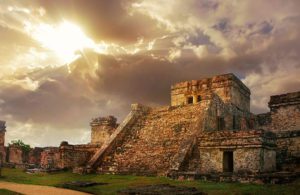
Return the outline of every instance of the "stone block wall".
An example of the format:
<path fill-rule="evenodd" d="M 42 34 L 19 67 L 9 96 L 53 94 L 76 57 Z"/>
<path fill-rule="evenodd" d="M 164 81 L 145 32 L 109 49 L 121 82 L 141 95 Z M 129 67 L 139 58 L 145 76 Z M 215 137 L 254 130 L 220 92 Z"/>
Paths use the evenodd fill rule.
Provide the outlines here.
<path fill-rule="evenodd" d="M 263 167 L 261 167 L 262 171 L 265 172 L 271 172 L 276 171 L 277 167 L 276 159 L 277 159 L 276 147 L 274 151 L 274 149 L 266 149 L 266 148 L 261 151 L 263 154 Z"/>
<path fill-rule="evenodd" d="M 1 163 L 5 162 L 6 158 L 6 149 L 4 145 L 5 143 L 5 137 L 6 127 L 5 123 L 7 122 L 4 121 L 0 121 L 0 163 Z"/>
<path fill-rule="evenodd" d="M 205 117 L 205 125 L 204 130 L 212 131 L 223 130 L 237 130 L 241 129 L 244 130 L 253 129 L 255 126 L 255 116 L 247 111 L 243 111 L 239 109 L 233 104 L 227 104 L 222 101 L 217 95 L 213 94 L 211 94 L 211 98 L 210 104 L 207 108 L 207 111 Z M 220 128 L 218 124 L 221 117 L 223 121 L 223 127 Z"/>
<path fill-rule="evenodd" d="M 199 166 L 199 173 L 216 173 L 223 172 L 223 163 L 222 165 L 223 159 L 223 153 L 217 148 L 203 148 L 199 149 L 200 153 Z"/>
<path fill-rule="evenodd" d="M 94 154 L 99 147 L 99 145 L 85 144 L 87 145 L 75 145 L 63 144 L 65 145 L 61 145 L 59 149 L 60 157 L 59 162 L 60 160 L 60 162 L 58 166 L 60 168 L 74 168 L 80 166 L 84 166 L 90 159 Z"/>
<path fill-rule="evenodd" d="M 276 153 L 277 151 L 277 166 L 278 170 L 289 171 L 300 171 L 300 131 L 287 131 L 285 132 L 277 132 L 276 135 L 277 139 L 276 140 L 277 148 Z"/>
<path fill-rule="evenodd" d="M 271 124 L 268 125 L 268 128 L 272 131 L 288 131 L 299 130 L 300 132 L 300 103 L 297 105 L 292 105 L 282 106 L 277 108 L 273 108 L 271 111 Z"/>
<path fill-rule="evenodd" d="M 257 117 L 259 128 L 276 132 L 287 131 L 300 131 L 300 92 L 293 92 L 295 93 L 290 93 L 279 95 L 273 96 L 272 95 L 270 99 L 269 106 L 271 111 L 269 113 L 261 114 L 257 115 Z"/>
<path fill-rule="evenodd" d="M 23 151 L 22 148 L 12 145 L 8 148 L 8 162 L 11 163 L 18 164 L 22 164 L 26 162 L 27 160 L 26 155 Z"/>
<path fill-rule="evenodd" d="M 233 152 L 233 172 L 241 173 L 242 172 L 268 172 L 276 170 L 275 134 L 274 134 L 259 130 L 249 130 L 243 131 L 226 131 L 204 132 L 201 133 L 198 138 L 198 149 L 200 158 L 199 161 L 199 173 L 210 173 L 223 172 L 223 153 L 229 151 Z"/>
<path fill-rule="evenodd" d="M 41 161 L 40 166 L 43 168 L 56 168 L 60 166 L 60 157 L 59 148 L 57 147 L 47 147 L 49 148 L 45 148 L 41 153 Z"/>
<path fill-rule="evenodd" d="M 29 153 L 28 154 L 28 163 L 31 164 L 40 165 L 41 159 L 41 154 L 43 150 L 43 148 L 38 147 L 34 147 L 36 148 L 31 149 Z"/>

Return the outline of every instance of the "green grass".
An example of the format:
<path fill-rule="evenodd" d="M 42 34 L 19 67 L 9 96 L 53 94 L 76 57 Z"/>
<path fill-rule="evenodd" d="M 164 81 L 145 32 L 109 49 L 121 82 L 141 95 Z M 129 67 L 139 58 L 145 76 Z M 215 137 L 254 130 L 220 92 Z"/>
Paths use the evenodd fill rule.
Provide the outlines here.
<path fill-rule="evenodd" d="M 5 189 L 0 189 L 0 194 L 3 195 L 22 195 L 19 193 L 15 192 Z"/>
<path fill-rule="evenodd" d="M 82 188 L 78 187 L 73 189 L 87 192 L 95 194 L 115 194 L 119 190 L 131 187 L 138 186 L 156 184 L 167 184 L 195 187 L 201 191 L 214 195 L 224 195 L 230 194 L 234 195 L 245 194 L 253 194 L 257 195 L 262 194 L 270 194 L 275 195 L 279 194 L 296 195 L 300 195 L 300 180 L 290 184 L 278 185 L 270 185 L 272 184 L 265 185 L 230 183 L 221 183 L 198 181 L 182 181 L 174 180 L 164 177 L 146 177 L 140 176 L 118 175 L 99 175 L 95 174 L 83 175 L 74 174 L 70 172 L 62 172 L 49 174 L 45 173 L 41 174 L 28 174 L 19 169 L 2 168 L 2 176 L 0 177 L 0 181 L 5 181 L 18 183 L 42 185 L 61 187 L 63 183 L 73 181 L 90 181 L 108 183 L 108 185 L 102 185 Z"/>

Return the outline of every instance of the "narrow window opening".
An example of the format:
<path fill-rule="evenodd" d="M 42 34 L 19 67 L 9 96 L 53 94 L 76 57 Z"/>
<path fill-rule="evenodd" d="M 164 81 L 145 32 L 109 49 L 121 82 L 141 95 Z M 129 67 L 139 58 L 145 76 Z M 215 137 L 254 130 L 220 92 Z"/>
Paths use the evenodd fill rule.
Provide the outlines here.
<path fill-rule="evenodd" d="M 234 163 L 233 160 L 233 151 L 224 151 L 223 154 L 223 172 L 233 172 Z"/>
<path fill-rule="evenodd" d="M 188 102 L 187 100 L 188 104 L 193 104 L 193 97 L 188 97 Z"/>
<path fill-rule="evenodd" d="M 199 94 L 197 97 L 197 102 L 200 102 L 201 100 L 201 96 Z"/>
<path fill-rule="evenodd" d="M 222 117 L 218 116 L 217 119 L 217 124 L 218 130 L 224 130 L 225 128 L 225 122 L 224 117 Z"/>

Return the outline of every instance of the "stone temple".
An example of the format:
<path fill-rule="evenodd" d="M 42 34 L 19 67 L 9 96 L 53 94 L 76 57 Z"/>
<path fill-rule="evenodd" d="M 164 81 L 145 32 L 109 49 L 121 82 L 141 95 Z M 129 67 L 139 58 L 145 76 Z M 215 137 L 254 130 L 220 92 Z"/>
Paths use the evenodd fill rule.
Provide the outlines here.
<path fill-rule="evenodd" d="M 299 176 L 300 168 L 300 91 L 281 95 L 271 96 L 269 103 L 270 112 L 256 115 L 250 112 L 250 90 L 233 74 L 225 74 L 208 78 L 177 83 L 171 86 L 171 105 L 153 108 L 137 104 L 132 104 L 130 112 L 121 124 L 117 124 L 117 119 L 113 116 L 94 118 L 90 124 L 91 128 L 91 143 L 81 145 L 71 145 L 64 141 L 59 147 L 52 147 L 36 149 L 30 154 L 26 163 L 35 163 L 43 167 L 72 168 L 74 172 L 85 173 L 89 172 L 127 174 L 156 175 L 163 175 L 176 178 L 180 177 L 209 178 L 213 175 L 219 178 L 246 178 L 250 180 L 273 175 L 284 171 Z M 8 154 L 11 149 L 7 149 Z"/>

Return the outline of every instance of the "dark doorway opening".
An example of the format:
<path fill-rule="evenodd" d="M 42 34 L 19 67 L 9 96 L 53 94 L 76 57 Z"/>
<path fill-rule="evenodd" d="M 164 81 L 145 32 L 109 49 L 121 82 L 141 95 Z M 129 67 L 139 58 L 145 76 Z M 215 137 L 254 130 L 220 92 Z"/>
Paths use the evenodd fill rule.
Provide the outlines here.
<path fill-rule="evenodd" d="M 188 104 L 193 104 L 193 97 L 188 97 Z"/>
<path fill-rule="evenodd" d="M 223 172 L 233 172 L 233 151 L 224 151 L 223 154 Z"/>

